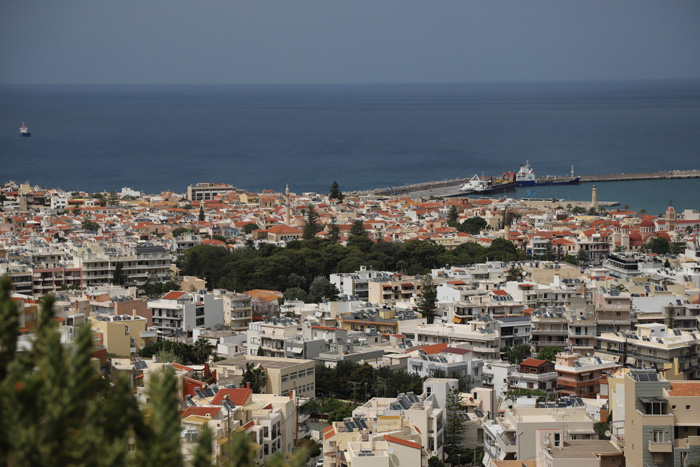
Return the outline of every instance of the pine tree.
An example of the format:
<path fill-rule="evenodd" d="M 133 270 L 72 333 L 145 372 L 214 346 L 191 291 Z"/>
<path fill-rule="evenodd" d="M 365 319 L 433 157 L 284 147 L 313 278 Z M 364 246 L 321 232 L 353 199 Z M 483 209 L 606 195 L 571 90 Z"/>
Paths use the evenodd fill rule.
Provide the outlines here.
<path fill-rule="evenodd" d="M 205 219 L 205 215 L 202 204 L 201 206 L 200 204 L 200 208 L 198 218 L 199 221 L 204 221 Z"/>
<path fill-rule="evenodd" d="M 364 228 L 364 224 L 362 220 L 358 219 L 354 221 L 353 222 L 351 226 L 350 235 L 351 236 L 367 236 L 367 232 Z"/>
<path fill-rule="evenodd" d="M 459 225 L 458 221 L 459 213 L 456 206 L 452 205 L 449 210 L 447 218 L 447 222 L 448 226 L 457 228 L 456 227 Z"/>
<path fill-rule="evenodd" d="M 422 316 L 426 318 L 429 324 L 433 323 L 437 300 L 437 290 L 430 274 L 426 274 L 421 283 L 421 294 L 417 301 L 418 309 L 421 312 Z"/>
<path fill-rule="evenodd" d="M 675 307 L 671 304 L 669 304 L 666 308 L 666 324 L 668 329 L 674 329 L 676 326 L 676 312 Z"/>
<path fill-rule="evenodd" d="M 194 451 L 192 467 L 211 467 L 212 461 L 212 434 L 206 424 L 204 428 L 199 434 L 198 444 Z"/>
<path fill-rule="evenodd" d="M 328 226 L 328 239 L 333 243 L 338 243 L 340 240 L 340 230 L 336 222 L 336 220 L 334 216 L 331 220 L 330 224 Z"/>
<path fill-rule="evenodd" d="M 444 431 L 444 447 L 452 466 L 454 466 L 455 458 L 455 454 L 459 451 L 462 441 L 462 437 L 465 427 L 465 423 L 462 417 L 463 409 L 459 400 L 459 392 L 458 388 L 454 388 L 448 392 L 445 408 L 445 414 L 446 421 Z"/>
<path fill-rule="evenodd" d="M 311 203 L 307 207 L 302 210 L 305 219 L 304 220 L 303 238 L 306 240 L 309 240 L 315 237 L 317 233 L 321 231 L 323 228 L 320 223 L 320 217 Z"/>
<path fill-rule="evenodd" d="M 344 196 L 342 192 L 339 188 L 337 181 L 334 181 L 331 187 L 329 195 L 329 199 L 334 199 L 341 203 L 343 202 Z"/>

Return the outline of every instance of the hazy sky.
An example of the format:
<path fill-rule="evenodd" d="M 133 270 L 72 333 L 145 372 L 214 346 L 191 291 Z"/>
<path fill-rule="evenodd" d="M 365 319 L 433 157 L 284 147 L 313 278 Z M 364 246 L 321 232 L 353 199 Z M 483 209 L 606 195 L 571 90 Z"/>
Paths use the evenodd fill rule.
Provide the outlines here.
<path fill-rule="evenodd" d="M 700 78 L 700 0 L 639 0 L 219 0 L 0 0 L 0 83 L 362 83 L 646 79 Z"/>

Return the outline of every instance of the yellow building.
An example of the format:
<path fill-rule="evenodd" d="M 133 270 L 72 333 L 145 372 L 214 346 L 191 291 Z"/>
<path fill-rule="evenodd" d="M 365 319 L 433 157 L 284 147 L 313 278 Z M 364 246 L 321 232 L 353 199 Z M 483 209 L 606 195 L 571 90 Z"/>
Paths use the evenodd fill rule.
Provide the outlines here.
<path fill-rule="evenodd" d="M 97 339 L 102 339 L 98 343 L 105 346 L 108 353 L 123 357 L 132 356 L 140 349 L 148 344 L 156 342 L 157 338 L 155 331 L 147 331 L 147 319 L 139 316 L 121 315 L 99 315 L 92 318 L 91 325 Z"/>

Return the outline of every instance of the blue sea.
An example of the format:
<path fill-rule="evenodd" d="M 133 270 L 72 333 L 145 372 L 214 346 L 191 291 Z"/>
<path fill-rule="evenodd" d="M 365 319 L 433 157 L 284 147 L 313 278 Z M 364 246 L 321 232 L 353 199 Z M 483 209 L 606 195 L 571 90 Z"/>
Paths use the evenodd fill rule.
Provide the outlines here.
<path fill-rule="evenodd" d="M 576 174 L 649 171 L 700 168 L 700 81 L 651 82 L 395 85 L 217 86 L 0 86 L 0 180 L 28 181 L 46 187 L 91 191 L 116 190 L 126 186 L 152 193 L 167 190 L 184 192 L 189 184 L 200 182 L 225 182 L 248 190 L 281 189 L 288 183 L 292 191 L 326 193 L 335 179 L 343 190 L 368 189 L 481 174 L 494 175 L 515 170 L 528 159 L 538 176 L 568 174 L 573 164 Z M 696 180 L 598 183 L 599 198 L 653 213 L 663 212 L 671 199 L 677 209 L 700 208 L 700 179 Z M 590 183 L 572 187 L 538 187 L 536 196 L 569 199 L 590 199 Z M 30 127 L 32 138 L 20 138 L 18 128 L 23 121 Z M 523 188 L 514 195 L 527 196 Z"/>

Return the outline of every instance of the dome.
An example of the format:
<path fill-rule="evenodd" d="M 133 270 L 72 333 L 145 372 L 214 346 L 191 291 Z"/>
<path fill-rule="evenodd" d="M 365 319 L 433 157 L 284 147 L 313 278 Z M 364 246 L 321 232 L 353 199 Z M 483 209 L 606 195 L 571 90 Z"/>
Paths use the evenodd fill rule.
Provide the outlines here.
<path fill-rule="evenodd" d="M 642 227 L 654 227 L 655 225 L 652 219 L 646 219 L 642 221 L 640 225 Z"/>

